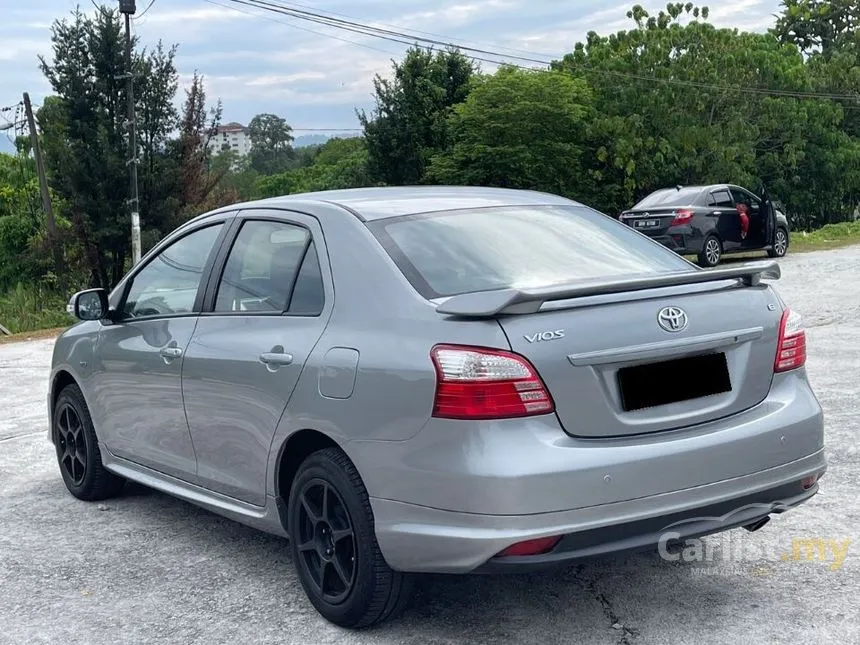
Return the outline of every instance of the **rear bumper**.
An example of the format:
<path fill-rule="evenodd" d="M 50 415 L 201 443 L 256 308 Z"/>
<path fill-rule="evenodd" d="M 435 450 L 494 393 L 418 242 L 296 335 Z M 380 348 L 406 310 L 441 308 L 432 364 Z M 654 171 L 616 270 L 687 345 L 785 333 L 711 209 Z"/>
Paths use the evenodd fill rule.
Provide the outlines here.
<path fill-rule="evenodd" d="M 680 228 L 677 230 L 670 229 L 665 235 L 649 236 L 653 240 L 682 255 L 689 255 L 701 253 L 703 238 L 699 238 L 693 237 L 688 229 Z"/>
<path fill-rule="evenodd" d="M 761 404 L 741 413 L 681 430 L 607 439 L 581 439 L 565 434 L 554 415 L 478 423 L 433 419 L 414 437 L 406 441 L 353 442 L 346 448 L 366 484 L 374 512 L 377 536 L 383 554 L 391 566 L 403 571 L 466 572 L 476 570 L 509 546 L 524 540 L 619 527 L 619 536 L 601 535 L 601 544 L 566 539 L 559 547 L 567 551 L 562 560 L 653 544 L 654 524 L 634 524 L 663 517 L 666 527 L 677 514 L 689 514 L 687 520 L 712 511 L 714 505 L 728 504 L 734 511 L 748 502 L 748 495 L 759 495 L 754 503 L 795 505 L 815 492 L 799 489 L 801 479 L 826 471 L 822 411 L 802 370 L 775 375 L 769 395 Z"/>
<path fill-rule="evenodd" d="M 620 552 L 656 548 L 669 537 L 674 541 L 709 534 L 752 523 L 773 513 L 778 513 L 805 502 L 817 492 L 818 484 L 804 491 L 800 481 L 805 477 L 826 472 L 826 459 L 822 451 L 783 466 L 751 475 L 696 488 L 622 502 L 561 512 L 519 516 L 494 516 L 457 513 L 375 498 L 370 499 L 375 518 L 377 539 L 385 559 L 392 568 L 403 571 L 446 573 L 486 573 L 527 571 L 548 568 L 572 561 Z M 551 552 L 535 556 L 495 557 L 504 549 L 520 541 L 559 535 L 565 536 Z"/>

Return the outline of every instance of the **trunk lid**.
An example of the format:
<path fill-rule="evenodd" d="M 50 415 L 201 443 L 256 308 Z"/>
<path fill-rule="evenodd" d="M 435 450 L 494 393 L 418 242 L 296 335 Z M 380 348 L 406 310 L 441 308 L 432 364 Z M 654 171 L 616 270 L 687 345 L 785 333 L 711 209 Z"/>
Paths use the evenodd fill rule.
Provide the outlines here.
<path fill-rule="evenodd" d="M 743 286 L 724 281 L 546 302 L 538 313 L 498 316 L 513 350 L 531 360 L 554 399 L 557 416 L 567 434 L 582 437 L 615 437 L 671 430 L 721 418 L 754 407 L 766 397 L 771 385 L 782 308 L 773 292 L 766 285 Z"/>

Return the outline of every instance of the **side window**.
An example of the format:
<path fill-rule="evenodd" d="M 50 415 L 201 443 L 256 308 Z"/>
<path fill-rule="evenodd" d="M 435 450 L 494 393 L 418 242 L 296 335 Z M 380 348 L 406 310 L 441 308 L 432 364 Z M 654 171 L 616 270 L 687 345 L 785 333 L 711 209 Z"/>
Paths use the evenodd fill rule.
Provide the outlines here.
<path fill-rule="evenodd" d="M 128 317 L 178 314 L 192 312 L 204 267 L 218 237 L 223 224 L 217 224 L 194 232 L 181 238 L 160 252 L 135 275 L 128 290 L 123 307 L 123 314 Z"/>
<path fill-rule="evenodd" d="M 734 203 L 728 190 L 719 190 L 713 192 L 712 196 L 715 202 L 716 208 L 734 208 Z"/>
<path fill-rule="evenodd" d="M 289 313 L 297 315 L 317 316 L 322 313 L 325 299 L 323 282 L 318 255 L 315 248 L 315 244 L 311 242 L 306 253 L 296 281 L 289 307 Z"/>
<path fill-rule="evenodd" d="M 714 193 L 709 193 L 707 199 L 707 205 L 712 207 L 716 207 L 717 206 L 717 202 Z"/>
<path fill-rule="evenodd" d="M 740 189 L 736 188 L 732 188 L 731 191 L 732 196 L 736 204 L 744 203 L 750 206 L 752 201 L 749 195 L 744 191 Z"/>
<path fill-rule="evenodd" d="M 310 233 L 303 227 L 280 222 L 251 220 L 244 223 L 229 254 L 217 291 L 215 306 L 215 312 L 283 312 L 287 310 L 291 293 L 310 239 Z"/>

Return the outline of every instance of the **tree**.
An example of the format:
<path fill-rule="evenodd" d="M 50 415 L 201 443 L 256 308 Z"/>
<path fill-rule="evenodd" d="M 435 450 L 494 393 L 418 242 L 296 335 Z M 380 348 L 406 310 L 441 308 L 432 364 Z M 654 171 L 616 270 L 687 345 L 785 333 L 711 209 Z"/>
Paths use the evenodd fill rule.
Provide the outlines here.
<path fill-rule="evenodd" d="M 177 215 L 180 220 L 170 223 L 172 227 L 203 211 L 235 201 L 233 194 L 226 195 L 219 191 L 219 182 L 228 169 L 220 166 L 212 172 L 210 144 L 221 118 L 222 108 L 220 100 L 213 106 L 208 106 L 203 76 L 195 71 L 191 85 L 185 90 L 186 98 L 180 122 L 179 147 L 180 208 Z"/>
<path fill-rule="evenodd" d="M 65 204 L 75 256 L 78 249 L 91 284 L 112 287 L 125 272 L 130 252 L 129 210 L 126 202 L 128 183 L 125 75 L 132 72 L 138 77 L 148 74 L 138 106 L 141 115 L 140 141 L 149 155 L 156 156 L 173 124 L 170 89 L 176 78 L 172 49 L 165 51 L 159 47 L 151 53 L 134 52 L 131 71 L 127 68 L 124 57 L 124 36 L 119 11 L 102 7 L 91 19 L 76 9 L 68 19 L 55 21 L 52 27 L 53 60 L 40 58 L 41 68 L 56 95 L 46 99 L 37 116 L 41 125 L 45 161 L 52 188 Z M 145 187 L 166 181 L 163 167 L 147 161 L 141 170 L 141 182 Z M 141 221 L 145 228 L 161 196 L 152 190 L 141 203 Z"/>
<path fill-rule="evenodd" d="M 256 115 L 249 123 L 248 132 L 251 143 L 250 162 L 251 168 L 262 174 L 274 174 L 283 171 L 288 168 L 293 157 L 292 143 L 294 139 L 292 135 L 292 129 L 287 123 L 285 119 L 274 114 L 265 113 Z"/>
<path fill-rule="evenodd" d="M 446 147 L 448 142 L 447 123 L 452 107 L 464 101 L 468 95 L 471 80 L 476 71 L 475 65 L 458 51 L 452 50 L 434 52 L 418 48 L 411 48 L 401 63 L 394 63 L 394 77 L 390 80 L 377 76 L 374 81 L 376 105 L 370 117 L 363 111 L 358 112 L 358 118 L 363 128 L 368 152 L 370 175 L 374 182 L 397 185 L 421 183 L 431 157 Z"/>
<path fill-rule="evenodd" d="M 782 0 L 783 12 L 778 18 L 774 31 L 783 41 L 794 43 L 806 54 L 819 53 L 828 58 L 845 47 L 855 47 L 860 45 L 860 4 L 855 0 Z"/>
<path fill-rule="evenodd" d="M 583 165 L 583 149 L 586 144 L 587 123 L 593 116 L 590 89 L 585 81 L 566 74 L 501 68 L 497 73 L 479 80 L 466 101 L 456 107 L 449 120 L 450 148 L 434 155 L 429 170 L 431 180 L 449 184 L 467 184 L 534 189 L 577 197 L 591 197 L 588 174 Z"/>

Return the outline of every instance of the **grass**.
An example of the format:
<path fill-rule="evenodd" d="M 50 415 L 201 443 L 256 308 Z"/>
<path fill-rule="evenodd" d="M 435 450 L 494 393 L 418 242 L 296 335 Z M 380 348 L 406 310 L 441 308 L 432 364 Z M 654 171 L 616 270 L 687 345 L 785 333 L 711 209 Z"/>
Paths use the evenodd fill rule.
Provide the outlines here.
<path fill-rule="evenodd" d="M 791 245 L 789 251 L 800 252 L 831 249 L 860 243 L 860 220 L 852 222 L 843 222 L 835 224 L 830 224 L 811 232 L 792 232 L 791 237 Z"/>
<path fill-rule="evenodd" d="M 19 284 L 4 294 L 0 294 L 0 324 L 7 328 L 13 334 L 17 334 L 39 330 L 67 327 L 75 321 L 66 311 L 67 298 L 40 286 Z"/>

